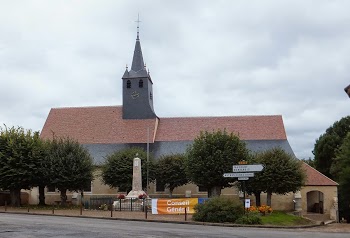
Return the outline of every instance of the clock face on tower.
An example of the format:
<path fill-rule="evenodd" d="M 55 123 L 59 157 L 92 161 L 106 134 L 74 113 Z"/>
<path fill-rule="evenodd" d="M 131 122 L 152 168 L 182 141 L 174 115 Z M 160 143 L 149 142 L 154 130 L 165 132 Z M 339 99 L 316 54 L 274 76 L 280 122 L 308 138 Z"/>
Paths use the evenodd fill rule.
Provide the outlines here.
<path fill-rule="evenodd" d="M 139 93 L 137 91 L 133 91 L 131 95 L 132 99 L 135 99 L 139 97 Z"/>

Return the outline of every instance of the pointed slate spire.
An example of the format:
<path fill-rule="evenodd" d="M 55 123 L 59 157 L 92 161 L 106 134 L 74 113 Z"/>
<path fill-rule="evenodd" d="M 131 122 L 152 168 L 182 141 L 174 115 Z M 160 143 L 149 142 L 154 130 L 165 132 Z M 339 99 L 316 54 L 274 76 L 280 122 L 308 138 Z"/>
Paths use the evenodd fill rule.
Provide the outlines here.
<path fill-rule="evenodd" d="M 133 58 L 131 69 L 132 70 L 136 72 L 137 72 L 144 69 L 144 64 L 143 57 L 142 53 L 141 46 L 139 38 L 138 37 L 136 41 L 135 48 Z"/>
<path fill-rule="evenodd" d="M 137 26 L 137 35 L 135 47 L 132 64 L 131 70 L 137 72 L 144 69 L 144 64 L 141 47 L 139 36 L 139 27 L 140 19 L 139 21 L 139 16 L 138 14 Z"/>

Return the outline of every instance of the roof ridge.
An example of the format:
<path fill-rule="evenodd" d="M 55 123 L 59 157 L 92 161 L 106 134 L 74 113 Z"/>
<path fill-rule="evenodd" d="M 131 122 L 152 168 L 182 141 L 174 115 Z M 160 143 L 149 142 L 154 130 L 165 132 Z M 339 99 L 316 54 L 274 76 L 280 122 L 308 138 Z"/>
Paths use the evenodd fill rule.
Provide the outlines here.
<path fill-rule="evenodd" d="M 337 185 L 340 185 L 338 183 L 325 175 L 319 171 L 308 164 L 306 162 L 302 161 L 303 163 L 315 171 L 322 176 L 329 180 L 333 182 Z"/>
<path fill-rule="evenodd" d="M 185 119 L 192 118 L 221 118 L 238 117 L 282 117 L 282 115 L 246 115 L 234 116 L 230 116 L 226 115 L 228 116 L 198 116 L 190 117 L 192 116 L 186 117 L 160 117 L 160 119 L 183 119 L 187 118 Z"/>
<path fill-rule="evenodd" d="M 102 108 L 117 107 L 123 107 L 120 105 L 112 105 L 108 106 L 85 106 L 77 107 L 79 106 L 73 107 L 75 106 L 71 107 L 54 107 L 50 109 L 72 109 L 87 108 Z"/>

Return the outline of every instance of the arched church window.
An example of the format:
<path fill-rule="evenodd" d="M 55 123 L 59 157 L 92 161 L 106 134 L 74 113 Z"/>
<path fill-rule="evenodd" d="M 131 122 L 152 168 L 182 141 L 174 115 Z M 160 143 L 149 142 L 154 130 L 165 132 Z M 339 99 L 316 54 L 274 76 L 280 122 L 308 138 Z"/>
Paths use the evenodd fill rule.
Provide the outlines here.
<path fill-rule="evenodd" d="M 153 95 L 151 91 L 150 94 L 150 99 L 153 100 Z"/>
<path fill-rule="evenodd" d="M 129 80 L 127 80 L 127 88 L 131 88 L 131 81 Z"/>
<path fill-rule="evenodd" d="M 143 88 L 143 80 L 141 78 L 139 81 L 139 88 Z"/>

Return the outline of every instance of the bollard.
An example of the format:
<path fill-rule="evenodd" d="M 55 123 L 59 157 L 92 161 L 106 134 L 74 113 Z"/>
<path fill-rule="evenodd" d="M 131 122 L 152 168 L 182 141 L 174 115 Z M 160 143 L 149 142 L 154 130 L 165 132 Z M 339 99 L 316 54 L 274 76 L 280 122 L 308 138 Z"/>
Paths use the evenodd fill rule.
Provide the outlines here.
<path fill-rule="evenodd" d="M 5 213 L 7 210 L 7 201 L 5 201 Z"/>
<path fill-rule="evenodd" d="M 83 205 L 82 207 L 82 201 L 80 204 L 80 215 L 82 215 L 82 212 L 83 208 L 82 210 Z"/>
<path fill-rule="evenodd" d="M 185 208 L 185 221 L 187 221 L 187 208 Z"/>
<path fill-rule="evenodd" d="M 144 205 L 145 215 L 145 219 L 147 219 L 147 214 L 148 216 L 147 212 L 148 214 L 148 206 L 147 205 L 149 204 L 146 204 L 146 199 L 144 199 Z"/>
<path fill-rule="evenodd" d="M 54 214 L 54 204 L 52 204 L 52 214 Z"/>
<path fill-rule="evenodd" d="M 113 212 L 114 206 L 113 208 L 113 203 L 111 203 L 110 206 L 111 213 L 111 217 L 113 217 Z"/>
<path fill-rule="evenodd" d="M 120 199 L 119 202 L 119 210 L 120 212 L 122 208 L 121 201 L 122 199 Z"/>

